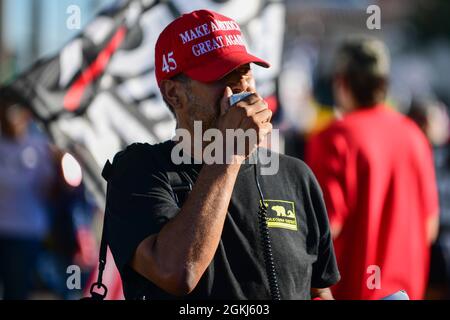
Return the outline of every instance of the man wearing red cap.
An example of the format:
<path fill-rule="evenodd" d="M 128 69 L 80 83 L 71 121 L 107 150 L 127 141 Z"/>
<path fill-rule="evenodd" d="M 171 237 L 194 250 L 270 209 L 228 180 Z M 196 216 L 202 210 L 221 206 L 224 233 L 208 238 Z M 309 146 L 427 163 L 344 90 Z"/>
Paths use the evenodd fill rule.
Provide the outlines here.
<path fill-rule="evenodd" d="M 225 136 L 227 130 L 250 130 L 256 133 L 257 141 L 247 140 L 244 151 L 237 149 L 223 163 L 207 163 L 195 149 L 183 149 L 184 154 L 195 163 L 174 164 L 172 155 L 176 142 L 172 140 L 157 145 L 134 144 L 115 156 L 108 186 L 107 212 L 109 216 L 106 223 L 109 244 L 123 281 L 125 297 L 129 299 L 173 299 L 179 297 L 190 299 L 308 299 L 312 298 L 333 299 L 328 288 L 339 280 L 323 197 L 316 180 L 307 166 L 299 160 L 279 154 L 279 171 L 274 175 L 260 175 L 259 180 L 267 210 L 267 225 L 271 240 L 271 253 L 261 246 L 260 220 L 257 214 L 260 206 L 260 193 L 256 184 L 254 166 L 247 161 L 268 134 L 272 131 L 271 114 L 266 102 L 256 93 L 250 62 L 269 68 L 269 63 L 247 53 L 238 24 L 229 18 L 207 10 L 199 10 L 182 16 L 167 26 L 158 39 L 155 52 L 155 68 L 157 82 L 164 100 L 176 117 L 177 129 L 188 131 L 195 146 L 195 121 L 202 124 L 202 135 L 209 129 L 216 129 Z M 172 172 L 194 183 L 188 196 L 181 203 L 171 180 Z M 230 107 L 229 99 L 232 93 L 251 92 L 247 98 Z M 273 261 L 272 268 L 267 272 L 267 259 Z M 203 152 L 208 144 L 203 142 Z M 261 166 L 258 162 L 257 173 Z"/>

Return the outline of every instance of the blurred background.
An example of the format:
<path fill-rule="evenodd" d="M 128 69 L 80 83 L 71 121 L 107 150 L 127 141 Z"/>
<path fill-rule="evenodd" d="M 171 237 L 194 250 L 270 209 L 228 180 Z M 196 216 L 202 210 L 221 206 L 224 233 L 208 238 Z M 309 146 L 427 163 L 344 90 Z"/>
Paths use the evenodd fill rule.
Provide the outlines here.
<path fill-rule="evenodd" d="M 200 8 L 209 8 L 236 19 L 243 28 L 250 50 L 273 64 L 270 70 L 255 70 L 258 87 L 275 113 L 274 124 L 283 133 L 279 151 L 304 159 L 304 147 L 310 136 L 324 129 L 335 117 L 331 80 L 333 56 L 339 43 L 350 34 L 372 35 L 384 41 L 391 53 L 391 74 L 388 98 L 390 107 L 410 116 L 420 125 L 433 147 L 439 194 L 442 234 L 450 228 L 450 158 L 448 109 L 450 96 L 450 2 L 443 0 L 386 0 L 382 1 L 348 0 L 230 0 L 162 1 L 142 0 L 126 1 L 104 0 L 0 0 L 0 83 L 15 89 L 5 98 L 27 106 L 28 112 L 18 108 L 0 112 L 2 135 L 0 139 L 0 240 L 0 267 L 4 276 L 22 285 L 11 287 L 0 279 L 0 297 L 35 299 L 76 299 L 84 295 L 95 277 L 104 206 L 105 184 L 100 175 L 104 163 L 125 146 L 133 142 L 157 142 L 170 138 L 174 132 L 174 121 L 159 95 L 153 74 L 153 48 L 160 31 L 177 15 Z M 450 254 L 445 248 L 449 240 L 440 237 L 433 248 L 429 285 L 426 297 L 430 299 L 449 299 Z M 110 256 L 105 278 L 110 288 L 108 299 L 122 299 L 120 284 Z M 367 22 L 372 12 L 367 12 L 369 5 L 378 5 L 381 15 L 380 28 L 369 28 Z M 74 273 L 66 268 L 78 265 L 81 277 L 79 285 L 68 278 Z M 5 136 L 8 125 L 12 127 L 15 142 Z M 22 217 L 10 213 L 19 211 Z"/>

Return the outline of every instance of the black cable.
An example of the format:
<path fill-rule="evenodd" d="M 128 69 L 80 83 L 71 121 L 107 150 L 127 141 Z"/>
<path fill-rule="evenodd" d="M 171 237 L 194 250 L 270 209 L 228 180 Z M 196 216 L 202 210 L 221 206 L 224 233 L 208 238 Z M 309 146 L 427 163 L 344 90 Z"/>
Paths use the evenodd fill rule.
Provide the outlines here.
<path fill-rule="evenodd" d="M 268 226 L 267 221 L 267 208 L 258 177 L 257 162 L 258 164 L 258 150 L 256 150 L 256 162 L 254 165 L 254 169 L 256 185 L 260 196 L 260 202 L 258 215 L 260 232 L 261 236 L 262 243 L 267 276 L 269 284 L 270 292 L 272 300 L 281 300 L 277 274 L 276 270 L 272 251 L 271 240 Z"/>
<path fill-rule="evenodd" d="M 256 161 L 254 165 L 254 171 L 256 184 L 260 197 L 260 202 L 258 215 L 258 219 L 260 231 L 267 277 L 269 284 L 270 292 L 272 300 L 281 300 L 279 286 L 272 250 L 271 241 L 267 220 L 267 208 L 258 177 L 257 163 L 259 162 L 258 152 L 259 152 L 258 148 L 254 151 L 255 153 Z M 248 97 L 248 96 L 254 94 L 249 92 L 243 92 L 232 95 L 229 99 L 230 106 L 232 106 Z"/>

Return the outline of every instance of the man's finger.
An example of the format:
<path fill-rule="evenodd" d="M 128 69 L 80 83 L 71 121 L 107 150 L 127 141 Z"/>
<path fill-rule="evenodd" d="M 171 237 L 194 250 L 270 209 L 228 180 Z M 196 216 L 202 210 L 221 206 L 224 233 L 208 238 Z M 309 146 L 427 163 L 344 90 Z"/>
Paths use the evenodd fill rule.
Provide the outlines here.
<path fill-rule="evenodd" d="M 229 99 L 233 93 L 232 92 L 231 88 L 227 86 L 225 89 L 224 94 L 221 100 L 220 105 L 220 115 L 224 115 L 229 108 L 230 107 L 229 103 Z"/>
<path fill-rule="evenodd" d="M 272 131 L 273 127 L 271 123 L 269 122 L 265 122 L 267 123 L 262 124 L 258 132 L 258 143 L 261 143 Z"/>
<path fill-rule="evenodd" d="M 263 101 L 259 100 L 259 103 L 257 103 L 250 105 L 246 105 L 242 107 L 246 111 L 246 115 L 250 117 L 255 115 L 266 110 L 268 110 L 268 105 Z"/>
<path fill-rule="evenodd" d="M 257 123 L 264 123 L 269 122 L 272 116 L 272 111 L 269 109 L 264 109 L 263 111 L 256 113 L 253 117 L 254 121 Z"/>
<path fill-rule="evenodd" d="M 241 107 L 243 107 L 247 105 L 252 105 L 256 103 L 261 100 L 257 95 L 256 93 L 253 93 L 247 97 L 236 104 L 236 106 Z"/>

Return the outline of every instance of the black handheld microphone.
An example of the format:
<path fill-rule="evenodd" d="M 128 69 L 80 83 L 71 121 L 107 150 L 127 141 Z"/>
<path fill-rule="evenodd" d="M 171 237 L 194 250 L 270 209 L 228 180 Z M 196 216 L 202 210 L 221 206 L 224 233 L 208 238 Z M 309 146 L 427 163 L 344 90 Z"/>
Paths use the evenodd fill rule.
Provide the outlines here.
<path fill-rule="evenodd" d="M 273 256 L 270 234 L 267 222 L 267 208 L 258 177 L 258 172 L 256 162 L 254 165 L 255 181 L 260 196 L 259 213 L 258 211 L 259 226 L 262 244 L 264 251 L 264 257 L 267 276 L 272 300 L 281 300 L 280 292 L 278 284 L 278 279 Z M 242 92 L 230 96 L 229 101 L 230 107 L 254 94 L 250 92 Z M 258 150 L 256 150 L 256 160 L 258 163 Z"/>

